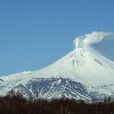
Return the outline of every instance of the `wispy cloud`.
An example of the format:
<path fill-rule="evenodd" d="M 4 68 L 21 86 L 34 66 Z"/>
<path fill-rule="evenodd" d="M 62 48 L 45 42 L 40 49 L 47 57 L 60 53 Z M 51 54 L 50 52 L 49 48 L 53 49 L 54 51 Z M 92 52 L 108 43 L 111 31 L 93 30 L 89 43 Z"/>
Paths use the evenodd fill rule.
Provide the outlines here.
<path fill-rule="evenodd" d="M 114 38 L 114 33 L 110 32 L 91 32 L 93 33 L 86 34 L 82 36 L 76 37 L 75 41 L 74 39 L 74 44 L 76 48 L 84 48 L 82 47 L 86 48 L 90 48 L 91 46 L 91 44 L 98 43 L 105 39 L 106 38 L 110 38 L 110 37 Z"/>

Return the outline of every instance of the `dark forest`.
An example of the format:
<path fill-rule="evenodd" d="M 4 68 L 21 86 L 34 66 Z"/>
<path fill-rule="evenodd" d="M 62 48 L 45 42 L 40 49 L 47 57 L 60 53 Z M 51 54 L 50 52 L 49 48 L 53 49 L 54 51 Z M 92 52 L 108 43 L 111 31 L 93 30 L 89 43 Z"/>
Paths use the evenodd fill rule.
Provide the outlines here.
<path fill-rule="evenodd" d="M 91 103 L 86 103 L 83 101 L 78 101 L 71 99 L 55 99 L 50 101 L 46 100 L 40 100 L 42 99 L 36 100 L 32 100 L 34 99 L 27 100 L 23 98 L 20 96 L 6 96 L 4 97 L 0 97 L 0 114 L 114 114 L 114 102 Z"/>

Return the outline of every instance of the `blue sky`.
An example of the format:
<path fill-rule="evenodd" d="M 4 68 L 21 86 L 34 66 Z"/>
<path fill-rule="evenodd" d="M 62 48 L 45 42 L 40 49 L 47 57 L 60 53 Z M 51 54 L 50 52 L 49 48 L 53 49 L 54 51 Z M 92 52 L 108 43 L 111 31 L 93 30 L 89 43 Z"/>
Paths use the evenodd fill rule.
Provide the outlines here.
<path fill-rule="evenodd" d="M 72 42 L 75 37 L 89 32 L 96 31 L 109 31 L 114 32 L 114 0 L 0 0 L 0 75 L 5 75 L 22 71 L 27 70 L 39 69 L 50 64 L 56 60 L 63 56 L 71 50 L 73 46 Z"/>

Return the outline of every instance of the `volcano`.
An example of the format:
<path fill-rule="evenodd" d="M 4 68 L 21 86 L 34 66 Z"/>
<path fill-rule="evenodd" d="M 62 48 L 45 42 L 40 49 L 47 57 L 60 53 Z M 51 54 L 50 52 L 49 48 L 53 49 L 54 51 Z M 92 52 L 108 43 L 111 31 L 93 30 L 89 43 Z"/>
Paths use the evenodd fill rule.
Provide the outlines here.
<path fill-rule="evenodd" d="M 93 48 L 92 45 L 99 42 L 108 37 L 113 37 L 113 33 L 107 32 L 93 32 L 76 38 L 73 43 L 74 47 L 74 49 L 69 53 L 54 63 L 42 69 L 33 71 L 27 71 L 7 76 L 2 76 L 0 79 L 0 95 L 3 96 L 7 95 L 7 94 L 13 90 L 15 93 L 20 94 L 25 97 L 27 98 L 42 99 L 46 99 L 67 98 L 72 98 L 77 100 L 92 101 L 94 100 L 99 101 L 103 100 L 105 97 L 109 97 L 114 98 L 114 62 L 105 57 L 100 53 Z"/>

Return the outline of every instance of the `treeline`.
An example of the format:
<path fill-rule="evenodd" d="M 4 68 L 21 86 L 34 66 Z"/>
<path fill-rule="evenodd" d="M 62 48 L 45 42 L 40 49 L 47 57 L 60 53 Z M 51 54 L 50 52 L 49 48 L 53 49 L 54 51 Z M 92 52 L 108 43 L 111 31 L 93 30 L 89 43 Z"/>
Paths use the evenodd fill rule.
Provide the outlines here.
<path fill-rule="evenodd" d="M 110 103 L 105 103 L 107 102 L 101 103 L 96 103 L 92 104 L 88 103 L 84 103 L 84 101 L 76 101 L 72 99 L 73 100 L 65 99 L 53 100 L 49 101 L 38 99 L 40 100 L 29 100 L 29 101 L 19 96 L 7 96 L 5 97 L 0 97 L 0 114 L 114 114 L 114 102 Z"/>

